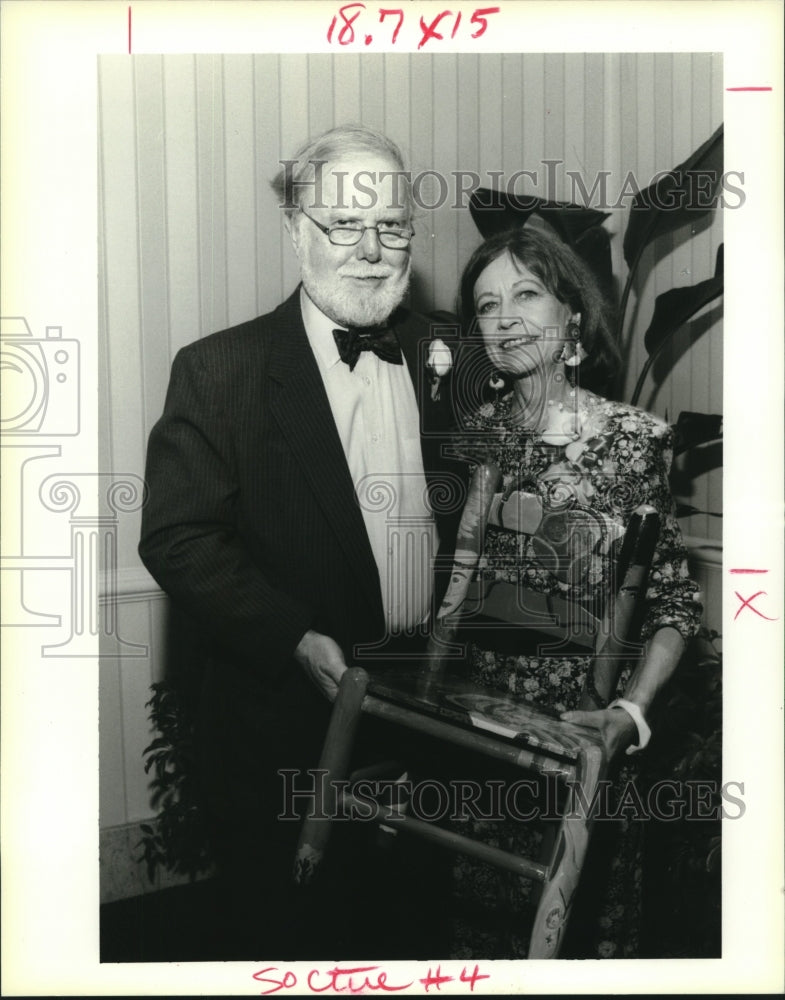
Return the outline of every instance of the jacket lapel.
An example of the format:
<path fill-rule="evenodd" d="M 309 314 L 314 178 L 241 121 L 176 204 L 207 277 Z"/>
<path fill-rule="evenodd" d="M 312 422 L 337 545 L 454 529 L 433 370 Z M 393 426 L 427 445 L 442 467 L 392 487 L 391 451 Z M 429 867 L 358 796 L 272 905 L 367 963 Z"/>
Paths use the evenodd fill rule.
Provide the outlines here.
<path fill-rule="evenodd" d="M 330 524 L 347 561 L 355 573 L 361 590 L 377 608 L 381 609 L 381 593 L 377 569 L 343 450 L 316 361 L 307 338 L 302 320 L 298 290 L 278 309 L 278 323 L 273 335 L 267 376 L 274 382 L 270 398 L 270 410 L 298 461 L 318 503 Z"/>

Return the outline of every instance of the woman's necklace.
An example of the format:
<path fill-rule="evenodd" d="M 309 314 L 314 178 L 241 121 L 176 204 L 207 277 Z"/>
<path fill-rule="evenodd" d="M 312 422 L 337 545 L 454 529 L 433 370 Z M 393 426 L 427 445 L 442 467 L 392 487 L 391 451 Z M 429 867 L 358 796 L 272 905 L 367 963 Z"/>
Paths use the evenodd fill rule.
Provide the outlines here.
<path fill-rule="evenodd" d="M 557 371 L 544 387 L 547 391 L 524 396 L 522 383 L 516 384 L 511 410 L 511 420 L 518 426 L 549 445 L 560 446 L 569 444 L 580 439 L 588 414 L 587 401 L 583 392 L 570 384 L 562 374 Z"/>

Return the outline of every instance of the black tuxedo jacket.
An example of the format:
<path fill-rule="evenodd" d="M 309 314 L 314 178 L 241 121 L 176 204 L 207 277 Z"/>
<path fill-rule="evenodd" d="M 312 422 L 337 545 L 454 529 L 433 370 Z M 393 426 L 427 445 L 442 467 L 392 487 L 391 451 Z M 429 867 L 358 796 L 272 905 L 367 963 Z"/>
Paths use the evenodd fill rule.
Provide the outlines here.
<path fill-rule="evenodd" d="M 174 360 L 164 412 L 150 435 L 146 472 L 148 499 L 144 509 L 140 554 L 149 571 L 191 623 L 208 667 L 204 700 L 211 712 L 222 705 L 225 728 L 253 728 L 269 753 L 289 742 L 291 760 L 302 757 L 304 731 L 315 736 L 306 753 L 311 765 L 330 708 L 291 657 L 297 643 L 309 627 L 335 638 L 351 663 L 353 645 L 380 640 L 385 632 L 379 577 L 326 393 L 302 321 L 298 290 L 273 312 L 182 348 Z M 392 319 L 420 404 L 424 467 L 430 488 L 453 490 L 455 473 L 440 458 L 440 432 L 448 427 L 448 398 L 433 403 L 424 370 L 429 328 L 428 320 L 401 310 Z M 453 512 L 438 523 L 445 550 L 454 536 L 457 506 L 441 503 Z"/>

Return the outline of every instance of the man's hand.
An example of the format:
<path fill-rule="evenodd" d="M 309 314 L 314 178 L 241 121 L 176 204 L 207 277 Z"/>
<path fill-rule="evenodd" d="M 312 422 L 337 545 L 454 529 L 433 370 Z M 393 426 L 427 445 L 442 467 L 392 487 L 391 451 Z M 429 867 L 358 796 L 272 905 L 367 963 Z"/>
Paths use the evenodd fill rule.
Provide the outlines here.
<path fill-rule="evenodd" d="M 608 762 L 612 761 L 614 757 L 638 740 L 637 726 L 631 716 L 621 707 L 594 711 L 571 711 L 565 712 L 560 715 L 561 720 L 585 726 L 599 730 L 606 752 Z"/>
<path fill-rule="evenodd" d="M 335 699 L 341 677 L 347 668 L 341 649 L 332 638 L 308 629 L 293 653 L 294 657 L 303 668 L 308 676 L 331 702 Z"/>

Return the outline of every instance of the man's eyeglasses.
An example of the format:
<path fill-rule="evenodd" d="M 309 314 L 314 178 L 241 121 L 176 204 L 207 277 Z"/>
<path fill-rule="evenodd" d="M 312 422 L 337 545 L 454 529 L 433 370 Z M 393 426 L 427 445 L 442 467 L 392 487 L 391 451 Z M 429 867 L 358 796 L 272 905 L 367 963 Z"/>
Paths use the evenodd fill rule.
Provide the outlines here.
<path fill-rule="evenodd" d="M 358 244 L 367 230 L 375 231 L 380 244 L 387 249 L 406 249 L 415 234 L 413 229 L 395 225 L 391 225 L 382 223 L 376 226 L 363 226 L 358 223 L 354 223 L 326 226 L 321 224 L 301 208 L 300 211 L 322 231 L 333 245 L 342 246 L 352 246 Z"/>

